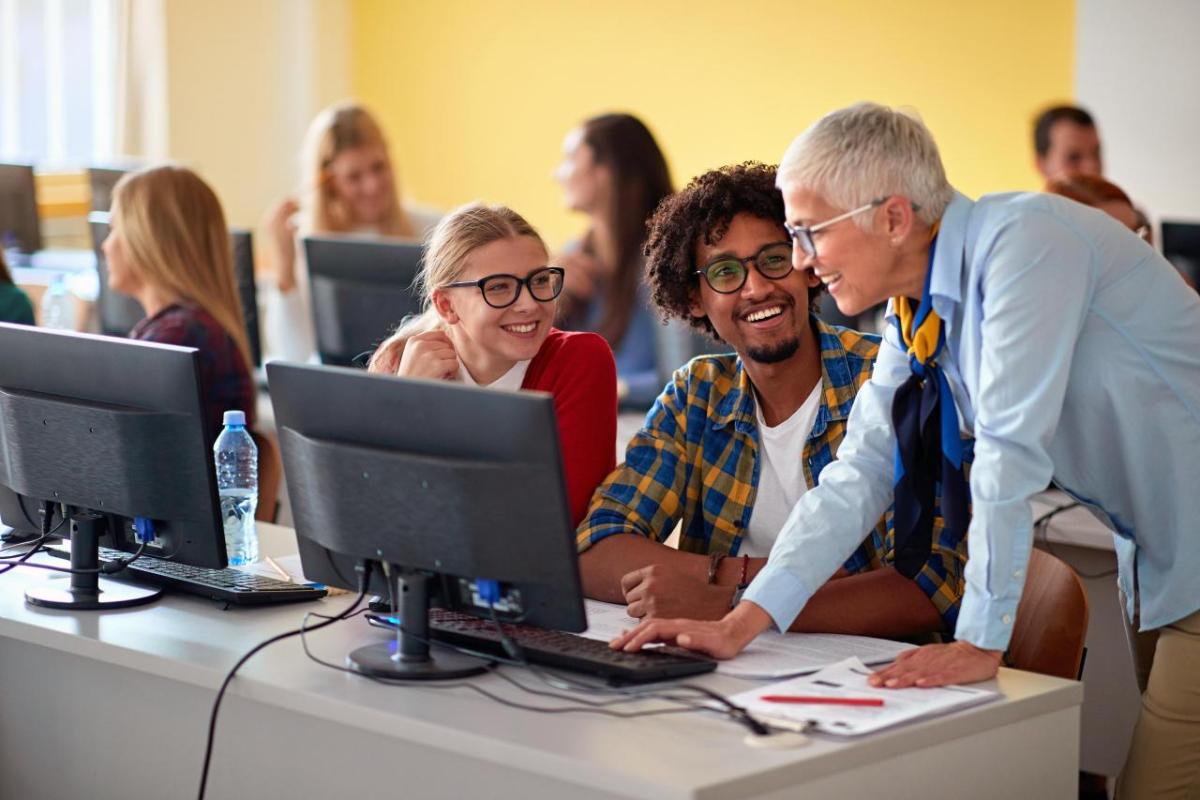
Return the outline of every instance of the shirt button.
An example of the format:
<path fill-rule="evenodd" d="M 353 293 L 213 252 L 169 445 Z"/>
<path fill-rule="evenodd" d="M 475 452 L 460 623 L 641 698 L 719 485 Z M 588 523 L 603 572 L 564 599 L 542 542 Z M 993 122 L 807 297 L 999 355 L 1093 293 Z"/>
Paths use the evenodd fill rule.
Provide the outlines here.
<path fill-rule="evenodd" d="M 1002 617 L 1002 622 L 1007 625 L 1012 623 L 1012 619 L 1011 615 L 1006 613 Z"/>

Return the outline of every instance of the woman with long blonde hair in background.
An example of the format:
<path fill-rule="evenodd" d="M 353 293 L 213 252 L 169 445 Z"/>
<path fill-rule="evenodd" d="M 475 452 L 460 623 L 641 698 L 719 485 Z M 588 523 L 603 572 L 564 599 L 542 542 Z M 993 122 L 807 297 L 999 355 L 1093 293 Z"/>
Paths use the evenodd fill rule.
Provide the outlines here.
<path fill-rule="evenodd" d="M 123 176 L 114 189 L 109 234 L 103 244 L 110 289 L 133 296 L 143 307 L 147 316 L 130 331 L 130 338 L 198 348 L 208 441 L 213 440 L 220 429 L 225 410 L 245 411 L 248 426 L 253 426 L 255 415 L 255 388 L 251 376 L 251 357 L 233 270 L 230 237 L 222 207 L 213 190 L 195 173 L 184 167 L 168 165 L 150 168 Z"/>
<path fill-rule="evenodd" d="M 423 312 L 404 321 L 396 332 L 380 346 L 369 363 L 370 371 L 407 377 L 461 381 L 469 385 L 545 391 L 553 395 L 572 519 L 576 524 L 582 519 L 593 491 L 615 466 L 616 414 L 616 371 L 608 343 L 597 334 L 563 332 L 552 327 L 564 275 L 563 268 L 548 263 L 548 251 L 541 237 L 519 214 L 505 207 L 470 204 L 451 213 L 433 230 L 418 281 L 424 304 Z"/>
<path fill-rule="evenodd" d="M 302 361 L 311 357 L 316 348 L 311 314 L 307 271 L 297 239 L 314 234 L 344 234 L 422 240 L 441 217 L 434 211 L 404 204 L 383 131 L 369 111 L 354 102 L 343 102 L 323 110 L 311 123 L 301 153 L 303 182 L 299 196 L 287 198 L 269 212 L 264 223 L 267 232 L 264 270 L 273 272 L 274 286 L 264 286 L 266 343 L 269 355 Z"/>

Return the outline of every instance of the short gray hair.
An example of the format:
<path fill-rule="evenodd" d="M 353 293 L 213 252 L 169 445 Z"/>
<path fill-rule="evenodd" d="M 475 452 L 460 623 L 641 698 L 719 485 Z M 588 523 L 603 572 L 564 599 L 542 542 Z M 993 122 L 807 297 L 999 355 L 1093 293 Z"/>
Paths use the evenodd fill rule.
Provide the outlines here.
<path fill-rule="evenodd" d="M 955 192 L 947 180 L 936 144 L 931 134 L 915 113 L 872 103 L 863 102 L 827 114 L 798 136 L 788 148 L 778 169 L 777 186 L 782 189 L 798 184 L 820 196 L 832 205 L 848 210 L 862 206 L 879 197 L 897 195 L 906 197 L 919 207 L 918 216 L 930 226 L 941 217 Z M 868 215 L 861 215 L 855 221 L 865 229 L 870 224 Z"/>

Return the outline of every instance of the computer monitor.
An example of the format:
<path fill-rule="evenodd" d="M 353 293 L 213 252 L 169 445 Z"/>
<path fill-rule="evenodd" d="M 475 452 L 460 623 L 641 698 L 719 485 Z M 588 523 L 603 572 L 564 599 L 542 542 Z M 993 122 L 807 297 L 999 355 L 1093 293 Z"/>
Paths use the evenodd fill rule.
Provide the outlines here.
<path fill-rule="evenodd" d="M 13 248 L 24 254 L 32 254 L 42 249 L 43 245 L 41 233 L 33 166 L 28 164 L 0 163 L 0 245 L 6 249 Z"/>
<path fill-rule="evenodd" d="M 252 232 L 247 229 L 235 229 L 230 230 L 233 252 L 233 265 L 237 289 L 242 307 L 244 323 L 254 368 L 262 365 L 261 343 L 259 326 Z"/>
<path fill-rule="evenodd" d="M 354 668 L 371 675 L 431 679 L 458 677 L 479 671 L 478 663 L 456 664 L 452 653 L 429 654 L 427 610 L 430 602 L 490 619 L 493 610 L 482 598 L 489 580 L 500 582 L 495 612 L 499 619 L 571 632 L 586 629 L 573 529 L 565 489 L 553 401 L 548 394 L 480 389 L 447 382 L 403 379 L 344 368 L 271 362 L 266 365 L 303 569 L 307 578 L 347 589 L 358 589 L 358 568 L 367 561 L 376 564 L 369 589 L 385 597 L 402 598 L 403 635 L 396 653 L 384 643 L 358 649 L 349 657 Z M 403 591 L 394 581 L 403 576 Z"/>
<path fill-rule="evenodd" d="M 112 197 L 113 189 L 117 183 L 130 169 L 104 166 L 92 166 L 87 169 L 90 192 L 90 211 L 107 212 L 111 210 Z"/>
<path fill-rule="evenodd" d="M 404 317 L 420 310 L 420 298 L 411 290 L 423 256 L 423 247 L 417 243 L 355 237 L 326 237 L 305 237 L 303 243 L 310 283 L 312 312 L 318 353 L 322 363 L 341 366 L 360 365 Z"/>
<path fill-rule="evenodd" d="M 129 332 L 145 315 L 141 305 L 131 296 L 110 289 L 108 285 L 107 266 L 102 246 L 109 233 L 109 213 L 105 211 L 93 211 L 88 216 L 89 227 L 99 281 L 98 312 L 102 333 L 111 336 L 127 336 Z M 252 235 L 250 230 L 232 228 L 230 232 L 236 285 L 242 306 L 244 322 L 254 367 L 261 366 L 261 343 L 259 329 Z"/>
<path fill-rule="evenodd" d="M 1200 290 L 1200 222 L 1171 221 L 1163 220 L 1161 224 L 1161 237 L 1164 256 L 1182 273 L 1191 279 L 1194 285 Z"/>
<path fill-rule="evenodd" d="M 133 520 L 150 520 L 154 537 L 143 553 L 201 567 L 222 568 L 227 565 L 211 445 L 205 434 L 198 356 L 195 349 L 0 323 L 0 458 L 0 519 L 15 530 L 35 534 L 70 521 L 72 565 L 77 569 L 95 569 L 98 543 L 130 553 L 139 548 Z M 97 582 L 94 574 L 47 581 L 46 586 L 26 592 L 29 603 L 60 608 L 108 608 L 135 605 L 154 599 L 160 590 L 103 579 Z"/>

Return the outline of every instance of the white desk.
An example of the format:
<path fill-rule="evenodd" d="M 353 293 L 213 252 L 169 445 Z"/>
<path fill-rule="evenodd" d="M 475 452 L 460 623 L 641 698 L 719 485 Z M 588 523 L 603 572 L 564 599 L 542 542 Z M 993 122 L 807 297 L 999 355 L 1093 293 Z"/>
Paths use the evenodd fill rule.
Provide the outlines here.
<path fill-rule="evenodd" d="M 272 646 L 247 663 L 225 699 L 218 727 L 209 797 L 361 797 L 383 795 L 460 798 L 465 796 L 611 798 L 959 797 L 965 784 L 976 798 L 1067 798 L 1075 795 L 1082 688 L 1079 684 L 1003 669 L 996 683 L 1006 698 L 995 703 L 855 741 L 818 738 L 804 748 L 776 751 L 745 747 L 743 729 L 709 715 L 691 714 L 619 720 L 580 714 L 544 715 L 507 708 L 463 688 L 391 687 L 323 668 L 307 660 L 295 638 Z M 111 613 L 59 612 L 25 606 L 22 590 L 46 573 L 21 568 L 0 578 L 0 773 L 6 797 L 193 798 L 197 787 L 209 708 L 223 674 L 254 643 L 297 625 L 305 610 L 337 611 L 351 601 L 346 595 L 300 606 L 222 612 L 203 599 L 173 594 L 150 606 Z M 351 648 L 384 635 L 356 619 L 311 635 L 317 655 L 338 663 Z M 493 675 L 475 683 L 524 704 L 560 705 L 522 693 Z M 262 526 L 265 552 L 286 552 L 288 529 Z M 701 683 L 729 694 L 750 684 L 714 674 Z M 503 668 L 532 686 L 537 681 L 523 669 Z"/>

